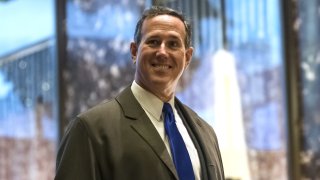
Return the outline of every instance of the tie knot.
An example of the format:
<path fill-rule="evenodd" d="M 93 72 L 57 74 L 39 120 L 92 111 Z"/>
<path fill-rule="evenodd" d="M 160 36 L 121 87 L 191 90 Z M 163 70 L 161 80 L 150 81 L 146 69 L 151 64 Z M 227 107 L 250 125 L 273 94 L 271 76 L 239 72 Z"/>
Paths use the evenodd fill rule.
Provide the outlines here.
<path fill-rule="evenodd" d="M 163 111 L 165 113 L 172 113 L 173 115 L 173 110 L 170 104 L 168 103 L 164 103 L 163 108 L 162 112 Z"/>
<path fill-rule="evenodd" d="M 164 103 L 163 108 L 162 110 L 165 122 L 172 123 L 174 123 L 175 122 L 173 110 L 170 104 L 168 103 Z"/>

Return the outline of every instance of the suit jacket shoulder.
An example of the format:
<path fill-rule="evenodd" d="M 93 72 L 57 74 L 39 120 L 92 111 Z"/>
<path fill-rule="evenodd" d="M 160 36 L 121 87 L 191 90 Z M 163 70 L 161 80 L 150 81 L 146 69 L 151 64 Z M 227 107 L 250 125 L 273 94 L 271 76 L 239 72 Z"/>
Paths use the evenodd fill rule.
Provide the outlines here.
<path fill-rule="evenodd" d="M 173 164 L 162 140 L 155 128 L 144 111 L 131 92 L 130 88 L 126 88 L 119 96 L 114 99 L 102 103 L 77 116 L 77 118 L 71 122 L 60 146 L 57 158 L 57 167 L 56 180 L 74 179 L 81 180 L 85 180 L 89 179 L 94 180 L 106 179 L 121 180 L 147 180 L 151 179 L 160 180 L 173 180 L 178 178 Z"/>

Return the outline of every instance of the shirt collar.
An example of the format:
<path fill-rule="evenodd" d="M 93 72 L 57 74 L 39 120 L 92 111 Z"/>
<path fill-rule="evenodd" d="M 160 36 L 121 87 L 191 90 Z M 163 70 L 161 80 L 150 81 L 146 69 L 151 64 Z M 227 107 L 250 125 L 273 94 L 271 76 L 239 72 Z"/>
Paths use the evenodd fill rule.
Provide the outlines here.
<path fill-rule="evenodd" d="M 156 96 L 148 91 L 144 89 L 134 81 L 133 82 L 131 86 L 131 91 L 132 89 L 133 94 L 144 110 L 147 111 L 159 121 L 161 120 L 162 109 L 163 107 L 163 102 Z M 174 110 L 174 98 L 173 98 L 168 101 Z"/>

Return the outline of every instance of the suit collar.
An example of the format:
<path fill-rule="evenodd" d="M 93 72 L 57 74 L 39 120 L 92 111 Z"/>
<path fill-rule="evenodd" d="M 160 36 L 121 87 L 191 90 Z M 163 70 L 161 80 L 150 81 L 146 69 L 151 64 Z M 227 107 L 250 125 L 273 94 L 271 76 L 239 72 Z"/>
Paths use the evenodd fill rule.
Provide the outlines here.
<path fill-rule="evenodd" d="M 131 91 L 130 87 L 128 87 L 124 89 L 124 91 L 119 94 L 120 95 L 116 97 L 116 99 L 119 103 L 125 116 L 128 118 L 133 119 L 137 119 L 144 114 L 145 114 L 141 106 L 138 102 L 133 95 L 132 91 Z"/>
<path fill-rule="evenodd" d="M 161 121 L 161 118 L 163 103 L 158 97 L 148 91 L 144 89 L 140 86 L 134 81 L 131 86 L 131 89 L 134 96 L 145 111 L 151 115 L 156 121 Z"/>

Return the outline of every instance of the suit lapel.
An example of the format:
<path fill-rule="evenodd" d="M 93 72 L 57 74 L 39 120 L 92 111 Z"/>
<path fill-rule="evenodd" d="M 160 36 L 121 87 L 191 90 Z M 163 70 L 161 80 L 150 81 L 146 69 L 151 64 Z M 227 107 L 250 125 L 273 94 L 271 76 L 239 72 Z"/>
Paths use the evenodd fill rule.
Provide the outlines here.
<path fill-rule="evenodd" d="M 189 134 L 193 141 L 198 151 L 199 158 L 201 165 L 201 179 L 207 180 L 208 179 L 216 179 L 209 176 L 208 169 L 207 169 L 208 153 L 205 144 L 205 140 L 203 136 L 204 129 L 203 129 L 200 121 L 195 113 L 187 108 L 176 98 L 175 100 L 176 104 L 176 108 L 178 112 L 183 118 L 182 118 L 189 133 Z"/>
<path fill-rule="evenodd" d="M 163 142 L 155 127 L 154 126 L 134 96 L 130 88 L 131 87 L 127 87 L 116 99 L 119 103 L 123 111 L 125 116 L 131 121 L 131 125 L 134 130 L 140 135 L 153 150 L 157 155 L 170 170 L 174 175 L 177 180 L 178 176 L 175 167 Z"/>
<path fill-rule="evenodd" d="M 167 150 L 163 142 L 155 128 L 148 118 L 149 117 L 143 117 L 139 120 L 135 121 L 135 122 L 132 126 L 135 131 L 143 138 L 159 157 L 170 170 L 174 175 L 178 180 L 178 176 L 176 171 L 172 160 L 169 155 Z"/>

